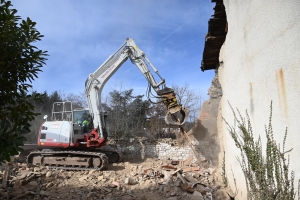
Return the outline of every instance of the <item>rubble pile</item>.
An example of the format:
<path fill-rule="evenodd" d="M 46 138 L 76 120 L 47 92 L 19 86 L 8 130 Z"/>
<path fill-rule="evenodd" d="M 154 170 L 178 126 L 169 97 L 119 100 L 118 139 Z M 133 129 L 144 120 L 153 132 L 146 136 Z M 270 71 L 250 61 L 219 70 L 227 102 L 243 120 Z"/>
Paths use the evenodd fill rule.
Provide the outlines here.
<path fill-rule="evenodd" d="M 233 199 L 228 191 L 222 187 L 222 184 L 218 182 L 214 174 L 215 170 L 212 168 L 205 168 L 193 163 L 193 156 L 184 161 L 164 161 L 152 158 L 141 161 L 134 160 L 121 163 L 110 164 L 106 170 L 102 171 L 91 170 L 87 171 L 70 171 L 59 169 L 51 169 L 46 166 L 31 166 L 24 163 L 15 162 L 2 165 L 0 172 L 0 199 L 43 199 L 47 200 L 58 199 L 71 199 L 94 200 L 98 199 L 109 200 L 116 200 L 120 199 L 129 200 L 149 200 L 153 199 L 184 200 L 228 200 Z"/>

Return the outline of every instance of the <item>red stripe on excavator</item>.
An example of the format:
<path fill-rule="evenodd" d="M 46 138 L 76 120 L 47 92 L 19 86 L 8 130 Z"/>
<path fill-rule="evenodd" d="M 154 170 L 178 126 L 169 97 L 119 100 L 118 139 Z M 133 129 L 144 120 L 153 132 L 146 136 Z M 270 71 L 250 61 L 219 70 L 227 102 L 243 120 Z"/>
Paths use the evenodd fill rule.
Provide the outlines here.
<path fill-rule="evenodd" d="M 49 146 L 54 147 L 70 147 L 70 144 L 69 143 L 65 143 L 53 142 L 39 142 L 38 146 L 39 145 L 40 146 L 51 147 Z"/>

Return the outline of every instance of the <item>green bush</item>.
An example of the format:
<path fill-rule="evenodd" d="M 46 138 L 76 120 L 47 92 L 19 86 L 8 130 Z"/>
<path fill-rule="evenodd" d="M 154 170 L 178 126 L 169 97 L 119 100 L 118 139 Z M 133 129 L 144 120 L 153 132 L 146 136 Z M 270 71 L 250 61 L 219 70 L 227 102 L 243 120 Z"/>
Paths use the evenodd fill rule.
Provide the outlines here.
<path fill-rule="evenodd" d="M 30 95 L 28 94 L 30 89 L 32 88 L 31 83 L 37 76 L 45 62 L 46 51 L 42 51 L 31 44 L 37 41 L 40 41 L 43 36 L 35 28 L 36 23 L 32 21 L 28 18 L 21 21 L 20 17 L 16 15 L 17 11 L 18 10 L 9 8 L 13 5 L 9 1 L 0 0 L 0 84 L 0 163 L 5 160 L 9 161 L 11 155 L 17 155 L 23 145 L 23 141 L 25 140 L 24 134 L 30 132 L 30 122 L 38 115 L 34 111 L 33 101 L 38 101 L 40 98 L 40 94 Z"/>
<path fill-rule="evenodd" d="M 248 113 L 246 110 L 246 119 L 242 117 L 238 109 L 237 110 L 238 116 L 232 107 L 231 107 L 234 117 L 234 125 L 229 125 L 225 119 L 229 132 L 234 140 L 236 147 L 241 151 L 241 158 L 237 158 L 241 167 L 245 177 L 247 189 L 247 200 L 292 200 L 295 198 L 294 184 L 293 186 L 294 178 L 294 174 L 292 170 L 290 180 L 289 178 L 289 158 L 285 159 L 285 154 L 291 151 L 292 149 L 285 151 L 285 145 L 287 134 L 287 129 L 286 129 L 284 138 L 282 152 L 280 149 L 280 145 L 276 143 L 273 137 L 272 120 L 272 101 L 271 103 L 270 110 L 269 125 L 265 127 L 266 139 L 267 137 L 266 152 L 264 156 L 262 146 L 260 135 L 256 142 L 253 136 L 252 127 Z"/>

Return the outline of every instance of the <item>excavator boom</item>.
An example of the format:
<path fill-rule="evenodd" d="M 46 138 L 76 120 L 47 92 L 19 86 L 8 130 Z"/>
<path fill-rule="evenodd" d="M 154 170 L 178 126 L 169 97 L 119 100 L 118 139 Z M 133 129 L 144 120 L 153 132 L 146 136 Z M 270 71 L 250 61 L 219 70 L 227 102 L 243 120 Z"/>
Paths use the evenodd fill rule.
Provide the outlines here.
<path fill-rule="evenodd" d="M 105 122 L 103 117 L 101 113 L 101 93 L 103 88 L 105 84 L 109 79 L 122 65 L 129 57 L 132 63 L 136 65 L 148 82 L 150 86 L 154 89 L 157 94 L 163 101 L 168 110 L 166 115 L 165 120 L 167 124 L 181 125 L 184 124 L 189 114 L 188 110 L 184 108 L 177 102 L 176 95 L 173 89 L 166 87 L 165 79 L 161 77 L 157 70 L 147 57 L 143 51 L 138 48 L 136 44 L 132 38 L 127 38 L 126 40 L 117 51 L 106 60 L 94 73 L 90 74 L 86 81 L 85 87 L 85 91 L 89 107 L 90 113 L 93 119 L 93 124 L 95 129 L 97 129 L 100 134 L 100 137 L 105 137 Z M 149 69 L 150 67 L 156 74 L 159 78 L 161 80 L 157 82 Z"/>

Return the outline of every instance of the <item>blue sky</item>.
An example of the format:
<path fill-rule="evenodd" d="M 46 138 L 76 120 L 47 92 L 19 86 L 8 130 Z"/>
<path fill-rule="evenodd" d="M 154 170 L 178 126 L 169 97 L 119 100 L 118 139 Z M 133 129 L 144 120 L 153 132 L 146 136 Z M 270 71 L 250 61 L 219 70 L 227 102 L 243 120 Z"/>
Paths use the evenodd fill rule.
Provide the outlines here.
<path fill-rule="evenodd" d="M 33 88 L 39 92 L 47 91 L 49 93 L 56 91 L 79 94 L 84 91 L 84 83 L 89 74 L 94 72 L 127 38 L 133 38 L 140 49 L 144 51 L 147 56 L 160 73 L 162 77 L 166 79 L 167 86 L 189 84 L 189 88 L 206 95 L 214 74 L 213 70 L 202 72 L 200 68 L 202 57 L 208 21 L 212 14 L 214 5 L 211 1 L 197 0 L 184 1 L 180 0 L 92 0 L 85 1 L 72 0 L 12 0 L 13 8 L 19 10 L 17 14 L 23 18 L 29 17 L 37 23 L 36 28 L 44 37 L 41 42 L 35 44 L 39 49 L 48 51 L 48 59 L 39 76 L 33 83 Z M 103 91 L 104 95 L 113 89 L 128 89 L 133 88 L 136 94 L 145 94 L 148 84 L 137 67 L 128 60 L 112 77 L 105 86 Z"/>

